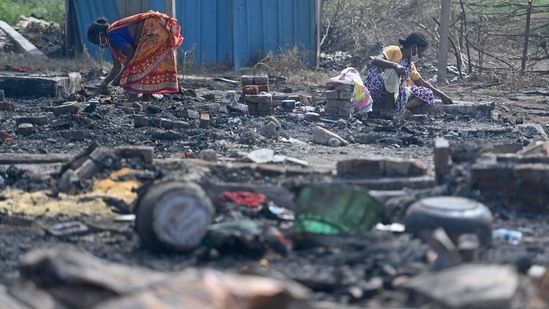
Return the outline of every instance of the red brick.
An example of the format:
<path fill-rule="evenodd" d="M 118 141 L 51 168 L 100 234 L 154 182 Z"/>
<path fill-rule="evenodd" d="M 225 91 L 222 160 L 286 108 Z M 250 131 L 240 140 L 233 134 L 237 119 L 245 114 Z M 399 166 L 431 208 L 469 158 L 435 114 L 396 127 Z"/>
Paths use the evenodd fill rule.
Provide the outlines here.
<path fill-rule="evenodd" d="M 0 110 L 5 111 L 15 111 L 16 108 L 14 104 L 7 102 L 0 102 Z"/>
<path fill-rule="evenodd" d="M 352 107 L 353 105 L 352 101 L 348 100 L 332 99 L 331 100 L 327 100 L 327 106 L 340 109 L 341 108 L 346 108 L 348 109 Z"/>
<path fill-rule="evenodd" d="M 268 85 L 268 77 L 269 76 L 265 75 L 254 76 L 254 84 L 257 85 Z"/>
<path fill-rule="evenodd" d="M 253 76 L 243 75 L 245 76 L 241 76 L 241 82 L 242 86 L 251 85 L 255 84 L 254 83 L 254 78 Z"/>
<path fill-rule="evenodd" d="M 246 94 L 257 94 L 259 93 L 259 89 L 257 85 L 245 85 L 243 88 L 243 92 Z"/>
<path fill-rule="evenodd" d="M 259 93 L 265 92 L 269 92 L 269 86 L 267 85 L 258 85 L 257 84 Z"/>

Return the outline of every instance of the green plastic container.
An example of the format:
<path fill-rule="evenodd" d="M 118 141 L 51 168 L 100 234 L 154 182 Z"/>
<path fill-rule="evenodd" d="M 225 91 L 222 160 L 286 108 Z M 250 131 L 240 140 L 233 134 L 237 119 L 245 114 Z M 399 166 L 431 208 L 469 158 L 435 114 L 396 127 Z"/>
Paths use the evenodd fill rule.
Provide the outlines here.
<path fill-rule="evenodd" d="M 295 224 L 294 228 L 296 232 L 301 233 L 323 234 L 334 235 L 345 233 L 355 233 L 369 231 L 376 224 L 383 213 L 384 209 L 382 205 L 364 189 L 357 186 L 342 184 L 316 184 L 305 186 L 298 192 Z"/>

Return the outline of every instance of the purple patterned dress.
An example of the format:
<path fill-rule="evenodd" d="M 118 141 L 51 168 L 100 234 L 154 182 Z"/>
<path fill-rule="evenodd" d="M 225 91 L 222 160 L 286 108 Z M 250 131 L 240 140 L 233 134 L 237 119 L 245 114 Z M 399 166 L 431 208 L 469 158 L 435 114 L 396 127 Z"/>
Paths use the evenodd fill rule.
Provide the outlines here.
<path fill-rule="evenodd" d="M 364 84 L 368 89 L 374 102 L 374 106 L 384 106 L 386 92 L 382 75 L 384 69 L 372 65 L 367 71 Z M 398 112 L 402 109 L 411 98 L 418 97 L 429 105 L 433 105 L 435 101 L 434 95 L 431 89 L 414 85 L 404 85 L 401 83 L 399 90 L 399 95 L 398 100 L 395 105 L 395 111 Z M 401 80 L 405 81 L 409 78 L 411 71 L 411 61 L 407 58 L 400 60 L 400 65 L 405 68 L 405 73 Z"/>

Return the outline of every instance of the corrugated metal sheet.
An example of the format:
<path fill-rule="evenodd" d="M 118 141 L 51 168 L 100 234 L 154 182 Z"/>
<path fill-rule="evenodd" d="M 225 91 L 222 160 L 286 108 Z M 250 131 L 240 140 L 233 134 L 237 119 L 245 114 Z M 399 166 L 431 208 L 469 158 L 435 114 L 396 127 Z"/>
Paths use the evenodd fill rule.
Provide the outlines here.
<path fill-rule="evenodd" d="M 181 25 L 184 40 L 180 53 L 185 52 L 189 60 L 196 64 L 212 65 L 224 63 L 236 69 L 254 64 L 261 57 L 271 51 L 276 52 L 285 51 L 297 46 L 314 54 L 316 53 L 316 29 L 315 0 L 176 0 L 176 17 Z M 150 1 L 149 7 L 154 10 L 164 11 L 164 0 L 141 0 L 137 1 L 119 0 L 73 0 L 81 37 L 91 56 L 96 57 L 98 48 L 86 40 L 87 27 L 100 16 L 104 16 L 111 22 L 138 9 L 141 10 L 147 7 L 146 1 Z"/>

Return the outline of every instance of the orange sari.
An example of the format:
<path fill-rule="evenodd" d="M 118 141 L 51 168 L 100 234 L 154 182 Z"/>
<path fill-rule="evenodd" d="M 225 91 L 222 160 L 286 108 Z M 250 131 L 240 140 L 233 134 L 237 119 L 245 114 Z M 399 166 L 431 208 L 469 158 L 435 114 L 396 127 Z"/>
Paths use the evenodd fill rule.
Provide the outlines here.
<path fill-rule="evenodd" d="M 176 58 L 176 50 L 182 43 L 181 29 L 176 19 L 159 12 L 150 11 L 146 13 L 142 13 L 123 18 L 111 24 L 108 29 L 107 32 L 125 27 L 140 21 L 144 20 L 143 26 L 139 37 L 134 39 L 137 45 L 135 49 L 134 56 L 124 68 L 121 76 L 120 87 L 134 93 L 153 94 L 173 93 L 179 91 Z M 120 51 L 111 47 L 111 49 L 114 58 L 123 64 L 127 61 L 126 56 Z"/>

